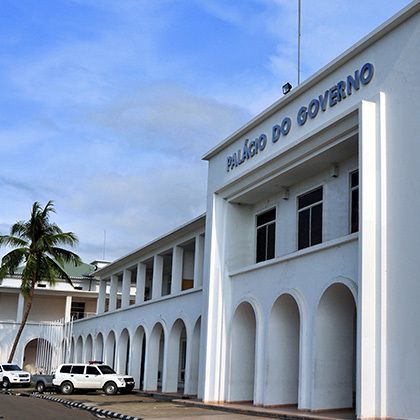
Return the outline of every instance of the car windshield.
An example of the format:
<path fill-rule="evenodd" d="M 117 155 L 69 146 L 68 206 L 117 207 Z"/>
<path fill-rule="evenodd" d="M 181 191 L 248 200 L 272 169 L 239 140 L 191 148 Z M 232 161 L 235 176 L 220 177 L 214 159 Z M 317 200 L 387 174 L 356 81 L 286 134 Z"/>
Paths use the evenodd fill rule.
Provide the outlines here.
<path fill-rule="evenodd" d="M 17 365 L 3 365 L 3 369 L 6 371 L 21 371 L 22 369 Z"/>
<path fill-rule="evenodd" d="M 102 366 L 98 366 L 98 367 L 102 374 L 115 374 L 116 372 L 110 367 L 106 365 L 100 365 Z"/>

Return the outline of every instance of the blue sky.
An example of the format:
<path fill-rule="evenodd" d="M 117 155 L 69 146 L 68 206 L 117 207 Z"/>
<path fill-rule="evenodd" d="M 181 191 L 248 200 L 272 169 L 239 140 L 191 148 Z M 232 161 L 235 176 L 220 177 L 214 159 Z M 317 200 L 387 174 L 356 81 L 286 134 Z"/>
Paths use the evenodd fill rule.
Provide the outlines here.
<path fill-rule="evenodd" d="M 55 200 L 57 213 L 54 219 L 63 229 L 75 231 L 81 240 L 77 251 L 87 261 L 103 258 L 104 229 L 107 235 L 105 258 L 111 260 L 121 256 L 203 212 L 205 207 L 207 165 L 199 159 L 205 152 L 281 96 L 281 87 L 287 80 L 296 85 L 296 25 L 297 1 L 288 0 L 0 0 L 0 141 L 1 147 L 0 184 L 0 233 L 5 235 L 13 222 L 27 218 L 33 201 Z M 302 0 L 302 79 L 308 77 L 409 3 L 405 0 L 382 1 L 342 0 Z"/>

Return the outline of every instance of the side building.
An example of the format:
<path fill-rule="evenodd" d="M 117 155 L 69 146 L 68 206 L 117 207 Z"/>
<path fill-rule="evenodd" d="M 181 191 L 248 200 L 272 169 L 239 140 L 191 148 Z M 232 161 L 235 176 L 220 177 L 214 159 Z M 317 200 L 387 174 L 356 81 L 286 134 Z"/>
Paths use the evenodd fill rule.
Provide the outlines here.
<path fill-rule="evenodd" d="M 96 317 L 82 319 L 75 322 L 71 347 L 70 361 L 79 362 L 86 362 L 93 359 L 104 361 L 120 373 L 133 375 L 138 387 L 145 390 L 160 390 L 164 392 L 180 392 L 190 395 L 197 395 L 198 383 L 201 323 L 203 302 L 202 297 L 205 216 L 203 215 L 126 256 L 119 259 L 96 273 L 100 283 Z M 135 291 L 135 298 L 130 298 L 130 289 Z"/>
<path fill-rule="evenodd" d="M 60 362 L 64 358 L 66 350 L 65 346 L 60 347 L 59 353 L 55 354 L 57 345 L 65 339 L 63 328 L 65 322 L 95 315 L 98 292 L 98 286 L 97 281 L 94 277 L 95 270 L 106 265 L 104 261 L 95 261 L 90 264 L 83 263 L 79 266 L 65 265 L 64 269 L 72 281 L 74 288 L 63 280 L 58 279 L 54 286 L 41 282 L 37 286 L 28 320 L 18 345 L 14 360 L 20 365 L 32 373 L 41 370 L 51 370 L 51 364 Z M 18 270 L 16 275 L 7 277 L 0 281 L 0 360 L 4 362 L 7 360 L 23 316 L 24 308 L 24 296 L 20 293 L 21 277 Z M 45 355 L 40 355 L 41 350 Z"/>

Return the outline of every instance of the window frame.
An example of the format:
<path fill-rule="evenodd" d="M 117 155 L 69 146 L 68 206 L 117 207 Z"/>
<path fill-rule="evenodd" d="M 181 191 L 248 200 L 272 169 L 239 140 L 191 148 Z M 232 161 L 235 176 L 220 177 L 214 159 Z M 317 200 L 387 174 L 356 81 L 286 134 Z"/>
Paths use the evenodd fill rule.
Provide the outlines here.
<path fill-rule="evenodd" d="M 318 245 L 323 243 L 325 234 L 324 230 L 325 222 L 325 207 L 324 203 L 325 199 L 325 185 L 322 183 L 317 185 L 303 190 L 297 193 L 295 201 L 296 209 L 296 232 L 295 236 L 296 246 L 296 250 L 298 251 L 309 248 L 313 246 Z M 319 244 L 311 245 L 311 244 L 303 248 L 299 248 L 299 213 L 304 210 L 317 205 L 322 202 L 322 214 L 321 241 Z M 322 200 L 315 203 L 309 206 L 299 209 L 299 198 L 316 190 L 322 188 Z"/>
<path fill-rule="evenodd" d="M 358 167 L 355 167 L 355 168 L 348 171 L 348 194 L 349 200 L 348 221 L 348 232 L 349 234 L 358 233 L 360 230 L 360 172 Z M 359 189 L 358 197 L 359 195 L 358 210 L 358 230 L 354 232 L 352 232 L 352 193 L 355 189 Z M 351 178 L 353 173 L 358 172 L 358 183 L 357 187 L 352 187 L 351 184 Z"/>
<path fill-rule="evenodd" d="M 254 263 L 257 264 L 276 258 L 277 244 L 277 227 L 278 207 L 277 203 L 271 206 L 260 210 L 254 213 Z M 274 254 L 273 258 L 267 259 L 257 262 L 257 234 L 258 228 L 260 228 L 267 225 L 274 223 L 275 227 L 274 232 L 275 232 L 274 243 Z M 267 212 L 272 211 L 270 210 L 275 210 L 275 217 L 273 221 L 264 224 L 257 227 L 257 217 Z"/>

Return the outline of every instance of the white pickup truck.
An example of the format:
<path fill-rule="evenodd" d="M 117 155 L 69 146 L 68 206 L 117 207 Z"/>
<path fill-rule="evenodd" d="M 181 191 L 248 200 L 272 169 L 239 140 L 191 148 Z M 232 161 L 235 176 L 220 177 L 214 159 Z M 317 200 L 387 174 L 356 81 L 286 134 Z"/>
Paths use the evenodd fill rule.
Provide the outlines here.
<path fill-rule="evenodd" d="M 30 373 L 23 370 L 16 364 L 3 363 L 5 364 L 0 364 L 0 383 L 2 387 L 6 389 L 13 386 L 29 386 L 30 382 Z"/>
<path fill-rule="evenodd" d="M 63 364 L 58 367 L 52 382 L 54 386 L 60 389 L 61 393 L 66 394 L 71 394 L 76 389 L 96 390 L 101 389 L 108 395 L 112 395 L 118 392 L 125 393 L 131 392 L 135 385 L 134 380 L 131 376 L 117 374 L 112 368 L 103 364 L 90 363 L 92 364 Z"/>

